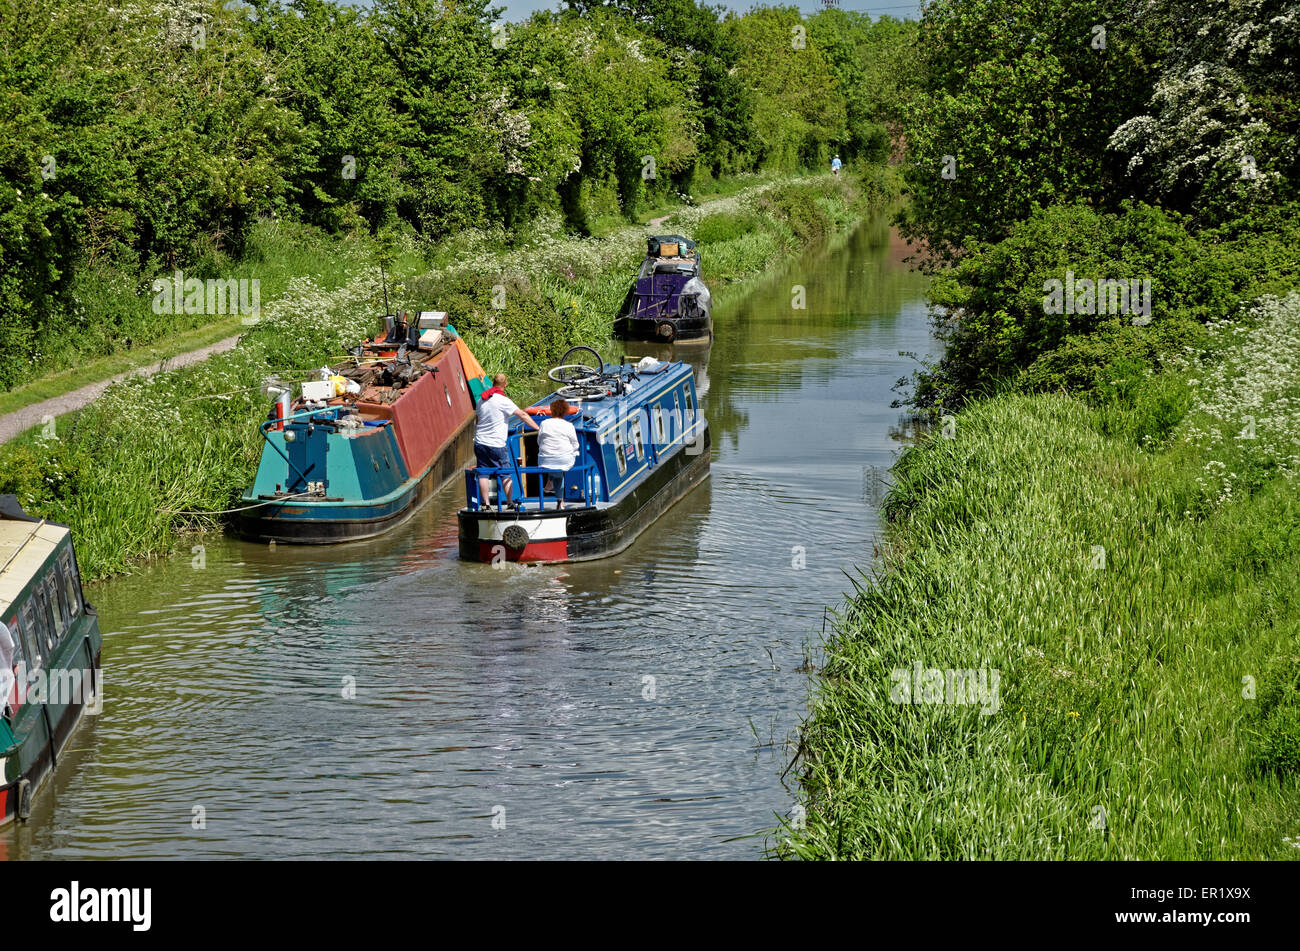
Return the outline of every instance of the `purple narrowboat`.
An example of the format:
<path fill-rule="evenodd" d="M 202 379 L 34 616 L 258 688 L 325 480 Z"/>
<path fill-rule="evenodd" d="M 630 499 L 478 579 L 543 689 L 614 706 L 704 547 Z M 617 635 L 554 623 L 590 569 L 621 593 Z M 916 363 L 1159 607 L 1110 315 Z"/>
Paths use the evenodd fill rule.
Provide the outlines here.
<path fill-rule="evenodd" d="M 632 340 L 652 340 L 667 343 L 696 341 L 705 343 L 712 339 L 711 295 L 700 276 L 700 258 L 694 242 L 684 236 L 675 234 L 648 237 L 648 253 L 615 321 L 614 334 L 617 338 Z"/>

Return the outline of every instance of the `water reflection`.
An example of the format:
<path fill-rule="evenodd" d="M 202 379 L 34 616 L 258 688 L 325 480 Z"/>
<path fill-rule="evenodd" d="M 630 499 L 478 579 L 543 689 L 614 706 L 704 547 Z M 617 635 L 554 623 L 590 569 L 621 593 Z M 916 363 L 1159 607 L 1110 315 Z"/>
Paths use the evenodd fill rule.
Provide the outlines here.
<path fill-rule="evenodd" d="M 80 732 L 29 823 L 0 835 L 10 857 L 190 856 L 754 857 L 760 845 L 749 836 L 788 810 L 791 800 L 780 779 L 790 756 L 785 741 L 805 710 L 808 668 L 824 612 L 845 588 L 844 569 L 868 560 L 877 516 L 863 482 L 868 466 L 885 472 L 912 426 L 890 407 L 892 383 L 912 365 L 899 350 L 926 352 L 931 343 L 918 278 L 897 266 L 897 242 L 881 221 L 860 229 L 844 248 L 798 260 L 717 316 L 714 346 L 629 350 L 693 363 L 714 436 L 713 474 L 616 558 L 564 566 L 479 565 L 457 560 L 455 514 L 464 487 L 454 482 L 403 528 L 381 539 L 334 547 L 268 547 L 210 538 L 204 570 L 178 557 L 96 591 L 106 633 L 104 714 Z M 791 309 L 793 284 L 806 287 L 807 310 Z"/>

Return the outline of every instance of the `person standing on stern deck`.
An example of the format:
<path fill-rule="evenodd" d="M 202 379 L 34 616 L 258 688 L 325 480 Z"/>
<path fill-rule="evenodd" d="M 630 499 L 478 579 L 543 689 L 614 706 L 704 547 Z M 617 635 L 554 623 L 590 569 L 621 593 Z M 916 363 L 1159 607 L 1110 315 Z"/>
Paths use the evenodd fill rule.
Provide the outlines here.
<path fill-rule="evenodd" d="M 507 450 L 508 418 L 513 415 L 524 421 L 533 430 L 540 429 L 534 421 L 504 394 L 509 379 L 505 373 L 498 373 L 493 378 L 493 386 L 483 393 L 478 405 L 474 446 L 477 465 L 481 468 L 511 468 L 511 460 Z M 487 509 L 491 478 L 479 476 L 480 508 Z M 507 476 L 503 480 L 506 503 L 510 503 L 513 496 L 512 479 Z"/>
<path fill-rule="evenodd" d="M 564 507 L 564 475 L 575 463 L 580 450 L 575 428 L 566 418 L 570 410 L 569 404 L 561 397 L 550 404 L 550 416 L 540 424 L 538 442 L 538 467 L 556 470 L 556 474 L 546 476 L 547 488 L 554 486 L 557 497 L 557 510 Z M 544 497 L 541 507 L 545 507 Z"/>

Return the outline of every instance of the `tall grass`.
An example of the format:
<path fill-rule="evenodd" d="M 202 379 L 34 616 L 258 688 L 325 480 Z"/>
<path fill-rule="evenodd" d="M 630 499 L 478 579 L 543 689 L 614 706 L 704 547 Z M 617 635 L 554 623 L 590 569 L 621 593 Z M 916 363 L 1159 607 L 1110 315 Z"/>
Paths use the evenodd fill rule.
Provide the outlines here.
<path fill-rule="evenodd" d="M 1264 303 L 1250 323 L 1220 329 L 1235 340 L 1211 367 L 1188 366 L 1177 378 L 1192 395 L 1189 413 L 1163 441 L 1132 438 L 1152 428 L 1139 421 L 1116 432 L 1112 413 L 1059 395 L 999 394 L 961 413 L 948 439 L 939 430 L 903 456 L 885 509 L 891 520 L 882 561 L 842 606 L 801 743 L 807 825 L 783 831 L 776 853 L 809 858 L 1227 859 L 1300 857 L 1293 843 L 1300 834 L 1300 717 L 1300 497 L 1294 482 L 1300 424 L 1300 296 Z M 894 671 L 986 669 L 1000 674 L 997 704 L 895 703 Z M 1243 412 L 1256 414 L 1254 436 L 1241 439 Z"/>

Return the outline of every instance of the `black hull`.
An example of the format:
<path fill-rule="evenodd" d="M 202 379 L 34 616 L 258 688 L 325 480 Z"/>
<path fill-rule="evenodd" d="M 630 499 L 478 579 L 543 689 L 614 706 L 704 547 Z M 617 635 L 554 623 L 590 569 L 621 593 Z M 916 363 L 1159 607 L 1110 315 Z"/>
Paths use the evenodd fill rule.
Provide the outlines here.
<path fill-rule="evenodd" d="M 651 318 L 635 318 L 622 316 L 616 319 L 613 328 L 613 336 L 619 339 L 641 341 L 671 342 L 680 343 L 695 341 L 706 342 L 713 338 L 711 315 L 695 318 L 673 317 Z M 671 337 L 663 334 L 660 329 L 661 324 L 672 325 L 673 331 Z"/>
<path fill-rule="evenodd" d="M 490 562 L 504 560 L 539 564 L 597 559 L 617 554 L 630 546 L 637 536 L 709 475 L 711 438 L 706 425 L 702 445 L 696 453 L 683 448 L 663 463 L 634 489 L 614 504 L 603 508 L 567 509 L 563 513 L 552 510 L 540 516 L 534 511 L 517 517 L 512 513 L 480 512 L 463 509 L 458 513 L 460 557 L 465 560 Z M 529 542 L 522 550 L 512 551 L 479 527 L 486 522 L 509 524 L 540 517 L 544 521 L 564 521 L 563 538 Z"/>
<path fill-rule="evenodd" d="M 399 527 L 415 515 L 426 502 L 453 478 L 460 475 L 465 465 L 474 458 L 473 443 L 475 420 L 469 419 L 441 451 L 398 508 L 372 517 L 286 517 L 262 513 L 283 509 L 283 505 L 260 506 L 237 514 L 236 530 L 240 537 L 254 541 L 315 545 L 343 543 L 373 538 Z M 310 503 L 287 506 L 291 508 L 310 508 Z"/>

